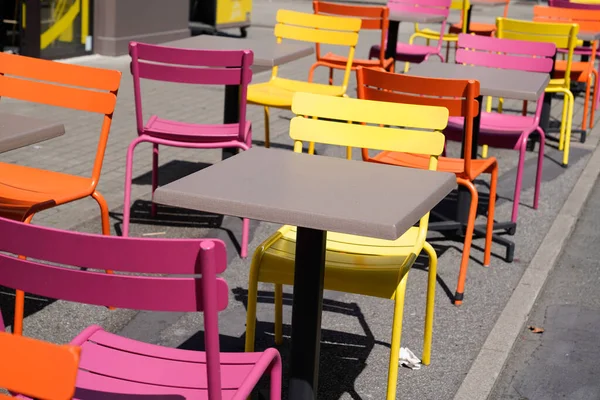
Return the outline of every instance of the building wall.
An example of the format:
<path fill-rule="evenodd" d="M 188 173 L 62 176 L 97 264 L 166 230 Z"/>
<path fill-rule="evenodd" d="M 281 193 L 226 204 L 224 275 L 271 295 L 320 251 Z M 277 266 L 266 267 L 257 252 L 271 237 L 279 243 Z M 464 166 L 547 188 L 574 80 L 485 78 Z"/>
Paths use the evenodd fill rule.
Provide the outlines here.
<path fill-rule="evenodd" d="M 94 0 L 94 17 L 93 30 L 94 52 L 103 55 L 116 56 L 128 53 L 128 43 L 133 40 L 149 43 L 162 43 L 183 38 L 190 36 L 189 23 L 189 0 Z"/>

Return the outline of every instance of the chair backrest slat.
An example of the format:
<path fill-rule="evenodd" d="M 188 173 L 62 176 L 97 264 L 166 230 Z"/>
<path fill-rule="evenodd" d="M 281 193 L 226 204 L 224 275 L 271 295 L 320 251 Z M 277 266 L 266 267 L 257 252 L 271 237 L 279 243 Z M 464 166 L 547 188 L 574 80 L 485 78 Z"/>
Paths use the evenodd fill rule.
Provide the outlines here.
<path fill-rule="evenodd" d="M 33 398 L 38 398 L 48 400 L 70 400 L 74 395 L 81 350 L 78 346 L 59 345 L 21 336 L 0 332 L 0 351 L 2 355 L 3 361 L 0 365 L 0 387 L 5 388 L 12 392 Z M 3 396 L 3 398 L 12 399 L 15 397 Z"/>
<path fill-rule="evenodd" d="M 464 117 L 467 133 L 464 143 L 464 172 L 469 175 L 471 165 L 472 133 L 474 117 L 478 114 L 479 106 L 477 98 L 480 94 L 479 82 L 472 80 L 463 80 L 428 78 L 399 74 L 390 73 L 378 70 L 365 68 L 359 68 L 357 72 L 358 92 L 358 98 L 384 102 L 410 104 L 416 106 L 445 107 L 451 116 Z M 363 149 L 363 159 L 369 160 L 367 149 Z"/>
<path fill-rule="evenodd" d="M 361 18 L 362 22 L 361 26 L 361 30 L 379 30 L 386 29 L 389 10 L 385 7 L 379 6 L 372 6 L 348 4 L 333 3 L 321 1 L 313 1 L 313 9 L 315 13 L 319 15 L 326 15 L 352 17 L 356 17 Z"/>
<path fill-rule="evenodd" d="M 551 7 L 570 8 L 579 9 L 596 10 L 600 10 L 600 4 L 584 3 L 576 3 L 566 0 L 549 0 L 547 4 Z"/>
<path fill-rule="evenodd" d="M 458 38 L 458 48 L 456 54 L 456 62 L 461 64 L 474 65 L 496 68 L 511 69 L 533 72 L 544 72 L 548 73 L 552 70 L 553 62 L 553 58 L 556 53 L 556 46 L 552 43 L 544 43 L 515 40 L 464 34 L 460 34 Z"/>
<path fill-rule="evenodd" d="M 434 15 L 439 15 L 448 17 L 451 4 L 451 0 L 388 0 L 387 5 L 390 10 L 412 13 L 416 13 Z"/>
<path fill-rule="evenodd" d="M 240 85 L 242 77 L 239 71 L 232 68 L 193 68 L 178 66 L 168 66 L 159 64 L 143 63 L 139 63 L 139 75 L 145 79 L 149 79 L 161 81 L 165 81 L 177 83 L 213 85 Z"/>
<path fill-rule="evenodd" d="M 293 118 L 290 125 L 290 137 L 296 141 L 304 141 L 354 147 L 362 147 L 382 150 L 403 151 L 438 156 L 443 150 L 444 137 L 440 131 L 446 127 L 448 118 L 448 111 L 444 108 L 380 102 L 303 93 L 295 93 L 292 105 L 292 112 L 299 116 Z M 364 125 L 372 124 L 402 127 L 401 129 Z M 349 120 L 353 122 L 358 124 L 350 124 Z"/>
<path fill-rule="evenodd" d="M 336 31 L 321 29 L 315 29 L 311 27 L 307 27 L 281 24 L 276 24 L 274 31 L 275 36 L 279 38 L 304 41 L 313 43 L 334 45 L 343 46 L 355 46 L 358 41 L 358 32 L 340 31 Z"/>

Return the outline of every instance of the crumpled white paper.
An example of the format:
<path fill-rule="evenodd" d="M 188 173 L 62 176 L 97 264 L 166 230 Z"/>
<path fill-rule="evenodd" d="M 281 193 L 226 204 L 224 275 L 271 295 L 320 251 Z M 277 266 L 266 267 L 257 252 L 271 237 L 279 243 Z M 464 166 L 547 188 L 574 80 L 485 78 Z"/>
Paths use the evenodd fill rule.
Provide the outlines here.
<path fill-rule="evenodd" d="M 421 367 L 421 360 L 409 349 L 401 346 L 399 354 L 399 365 L 408 367 L 414 370 L 419 370 Z"/>

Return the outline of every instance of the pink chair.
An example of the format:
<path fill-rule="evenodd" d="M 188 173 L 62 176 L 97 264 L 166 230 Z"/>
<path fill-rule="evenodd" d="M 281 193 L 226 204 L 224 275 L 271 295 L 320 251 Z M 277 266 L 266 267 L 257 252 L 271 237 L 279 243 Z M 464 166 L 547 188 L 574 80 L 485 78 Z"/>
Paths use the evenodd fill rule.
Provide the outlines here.
<path fill-rule="evenodd" d="M 388 0 L 387 5 L 391 13 L 396 12 L 417 14 L 440 15 L 445 17 L 441 24 L 440 35 L 440 39 L 435 46 L 411 44 L 407 43 L 396 43 L 396 61 L 401 61 L 409 63 L 420 63 L 427 60 L 430 55 L 438 56 L 443 63 L 444 59 L 441 53 L 442 41 L 450 8 L 451 0 Z M 369 53 L 369 58 L 379 58 L 381 46 L 378 44 L 372 46 Z"/>
<path fill-rule="evenodd" d="M 189 312 L 204 311 L 205 352 L 168 348 L 136 341 L 106 332 L 100 326 L 91 326 L 82 331 L 71 343 L 82 348 L 75 398 L 93 398 L 104 395 L 157 395 L 216 400 L 224 399 L 246 399 L 264 374 L 270 374 L 270 399 L 281 399 L 281 381 L 282 367 L 279 352 L 274 349 L 253 353 L 220 353 L 218 325 L 218 312 L 224 310 L 228 303 L 228 284 L 215 274 L 225 272 L 227 262 L 225 245 L 222 241 L 213 239 L 193 240 L 173 240 L 112 237 L 64 231 L 35 226 L 0 218 L 0 251 L 7 253 L 0 254 L 0 285 L 47 297 L 95 305 L 113 305 L 119 308 L 156 311 Z M 105 274 L 101 271 L 107 268 L 126 273 Z M 29 260 L 21 259 L 17 255 L 27 256 Z M 0 317 L 0 329 L 5 330 Z M 55 264 L 77 267 L 67 268 Z"/>
<path fill-rule="evenodd" d="M 550 7 L 569 8 L 581 9 L 590 10 L 600 10 L 600 4 L 592 4 L 574 3 L 569 1 L 563 0 L 549 0 L 548 4 Z M 587 46 L 581 46 L 574 49 L 574 54 L 582 56 L 590 57 L 592 54 L 592 49 Z M 593 107 L 597 110 L 600 103 L 600 91 L 596 91 L 594 95 L 594 100 Z M 563 49 L 558 49 L 557 52 L 567 54 L 569 50 Z M 600 75 L 600 63 L 596 69 L 597 71 L 599 77 Z M 600 41 L 599 43 L 597 51 L 600 52 Z"/>
<path fill-rule="evenodd" d="M 142 142 L 153 142 L 152 191 L 152 195 L 158 185 L 158 157 L 159 145 L 192 148 L 239 148 L 247 151 L 251 146 L 251 122 L 246 120 L 246 100 L 247 86 L 251 82 L 252 72 L 250 68 L 253 62 L 253 53 L 249 50 L 224 51 L 183 49 L 132 42 L 129 46 L 129 52 L 132 59 L 131 70 L 133 77 L 138 136 L 129 146 L 127 154 L 123 219 L 123 236 L 128 236 L 129 230 L 133 155 L 135 147 Z M 239 123 L 221 124 L 214 125 L 186 123 L 160 118 L 154 114 L 144 125 L 140 79 L 148 79 L 160 81 L 193 84 L 216 85 L 240 85 Z M 243 219 L 241 255 L 244 259 L 247 255 L 249 228 L 249 219 Z M 151 215 L 156 216 L 156 204 L 152 201 Z"/>
<path fill-rule="evenodd" d="M 456 63 L 482 66 L 492 68 L 512 69 L 525 71 L 550 73 L 553 67 L 553 57 L 556 52 L 555 44 L 503 39 L 465 34 L 459 34 L 456 55 Z M 478 140 L 478 144 L 492 147 L 512 149 L 520 151 L 515 186 L 511 222 L 517 222 L 518 211 L 526 151 L 527 139 L 535 131 L 539 132 L 540 140 L 533 207 L 537 209 L 538 205 L 543 163 L 545 138 L 544 132 L 539 125 L 543 103 L 543 94 L 537 101 L 535 115 L 519 115 L 490 112 L 482 112 Z M 447 128 L 444 132 L 448 140 L 462 141 L 463 118 L 451 117 Z"/>

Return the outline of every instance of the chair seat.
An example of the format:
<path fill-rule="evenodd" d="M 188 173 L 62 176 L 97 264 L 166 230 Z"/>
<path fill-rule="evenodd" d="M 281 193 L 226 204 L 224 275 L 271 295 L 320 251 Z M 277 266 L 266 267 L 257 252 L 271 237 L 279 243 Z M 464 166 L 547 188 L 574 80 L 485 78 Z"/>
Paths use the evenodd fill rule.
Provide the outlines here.
<path fill-rule="evenodd" d="M 183 142 L 202 142 L 213 141 L 215 142 L 239 140 L 245 142 L 247 137 L 251 130 L 251 122 L 247 120 L 244 129 L 244 136 L 240 139 L 239 130 L 239 123 L 227 124 L 219 124 L 213 125 L 188 123 L 159 118 L 155 115 L 149 119 L 144 128 L 144 134 L 154 137 Z"/>
<path fill-rule="evenodd" d="M 580 82 L 586 82 L 589 76 L 592 72 L 594 70 L 594 66 L 589 62 L 572 62 L 571 67 L 571 79 Z M 556 60 L 555 65 L 553 76 L 554 79 L 559 79 L 564 78 L 567 65 L 567 60 Z"/>
<path fill-rule="evenodd" d="M 169 348 L 145 343 L 129 339 L 103 331 L 99 326 L 93 326 L 83 331 L 71 344 L 81 344 L 82 351 L 76 389 L 75 398 L 99 398 L 103 395 L 159 395 L 190 399 L 208 399 L 206 367 L 206 357 L 204 352 Z M 265 370 L 265 366 L 256 366 L 260 362 L 264 363 L 265 359 L 274 356 L 275 349 L 268 349 L 262 353 L 220 353 L 222 399 L 232 399 L 243 382 L 257 373 L 259 378 Z"/>
<path fill-rule="evenodd" d="M 420 29 L 416 32 L 415 33 L 422 37 L 434 40 L 439 40 L 440 34 L 440 32 L 432 29 L 426 28 L 422 29 Z M 458 34 L 452 33 L 447 33 L 449 34 L 444 34 L 443 39 L 445 41 L 449 41 L 453 42 L 458 40 Z"/>
<path fill-rule="evenodd" d="M 320 61 L 328 63 L 333 64 L 342 68 L 345 68 L 347 61 L 347 57 L 346 57 L 330 52 L 320 58 Z M 354 58 L 352 64 L 352 68 L 354 69 L 360 66 L 365 67 L 376 67 L 381 66 L 380 59 L 358 59 Z M 387 70 L 394 61 L 393 57 L 388 59 L 384 59 L 383 64 L 383 68 Z"/>
<path fill-rule="evenodd" d="M 464 160 L 459 158 L 439 157 L 437 170 L 456 174 L 458 176 L 469 180 L 473 180 L 488 170 L 496 161 L 492 158 L 471 160 L 471 167 L 470 176 L 466 176 L 464 172 Z M 417 154 L 404 153 L 398 152 L 384 151 L 371 158 L 372 161 L 381 163 L 421 169 L 427 169 L 429 162 L 429 156 Z M 462 126 L 461 133 L 462 135 Z"/>
<path fill-rule="evenodd" d="M 344 89 L 340 86 L 329 85 L 302 81 L 279 78 L 275 78 L 267 82 L 248 85 L 247 101 L 254 104 L 284 108 L 291 108 L 293 95 L 297 92 L 304 92 L 334 96 L 340 96 L 344 95 Z"/>
<path fill-rule="evenodd" d="M 495 33 L 496 29 L 496 25 L 494 24 L 474 22 L 469 22 L 469 33 L 474 33 L 478 35 L 485 36 L 491 36 Z M 462 22 L 453 24 L 449 28 L 449 33 L 458 34 L 462 33 L 463 27 Z"/>
<path fill-rule="evenodd" d="M 506 114 L 483 112 L 481 117 L 480 130 L 478 141 L 479 145 L 487 144 L 493 147 L 501 148 L 514 149 L 523 133 L 533 131 L 536 127 L 534 117 L 514 114 Z M 443 131 L 448 139 L 458 141 L 462 140 L 462 134 L 464 122 L 463 118 L 459 117 L 450 117 L 447 128 Z"/>
<path fill-rule="evenodd" d="M 327 232 L 325 278 L 325 289 L 334 290 L 377 297 L 392 298 L 400 279 L 414 262 L 413 253 L 418 234 L 418 227 L 413 227 L 396 240 L 392 241 L 332 232 Z M 265 282 L 293 285 L 296 241 L 296 227 L 284 226 L 275 234 L 279 237 L 265 252 L 261 260 L 258 281 Z"/>
<path fill-rule="evenodd" d="M 36 212 L 80 198 L 87 197 L 93 193 L 93 183 L 91 178 L 82 177 L 51 171 L 6 163 L 0 163 L 0 170 L 2 174 L 0 178 L 0 216 L 21 221 L 24 216 L 31 212 Z"/>

